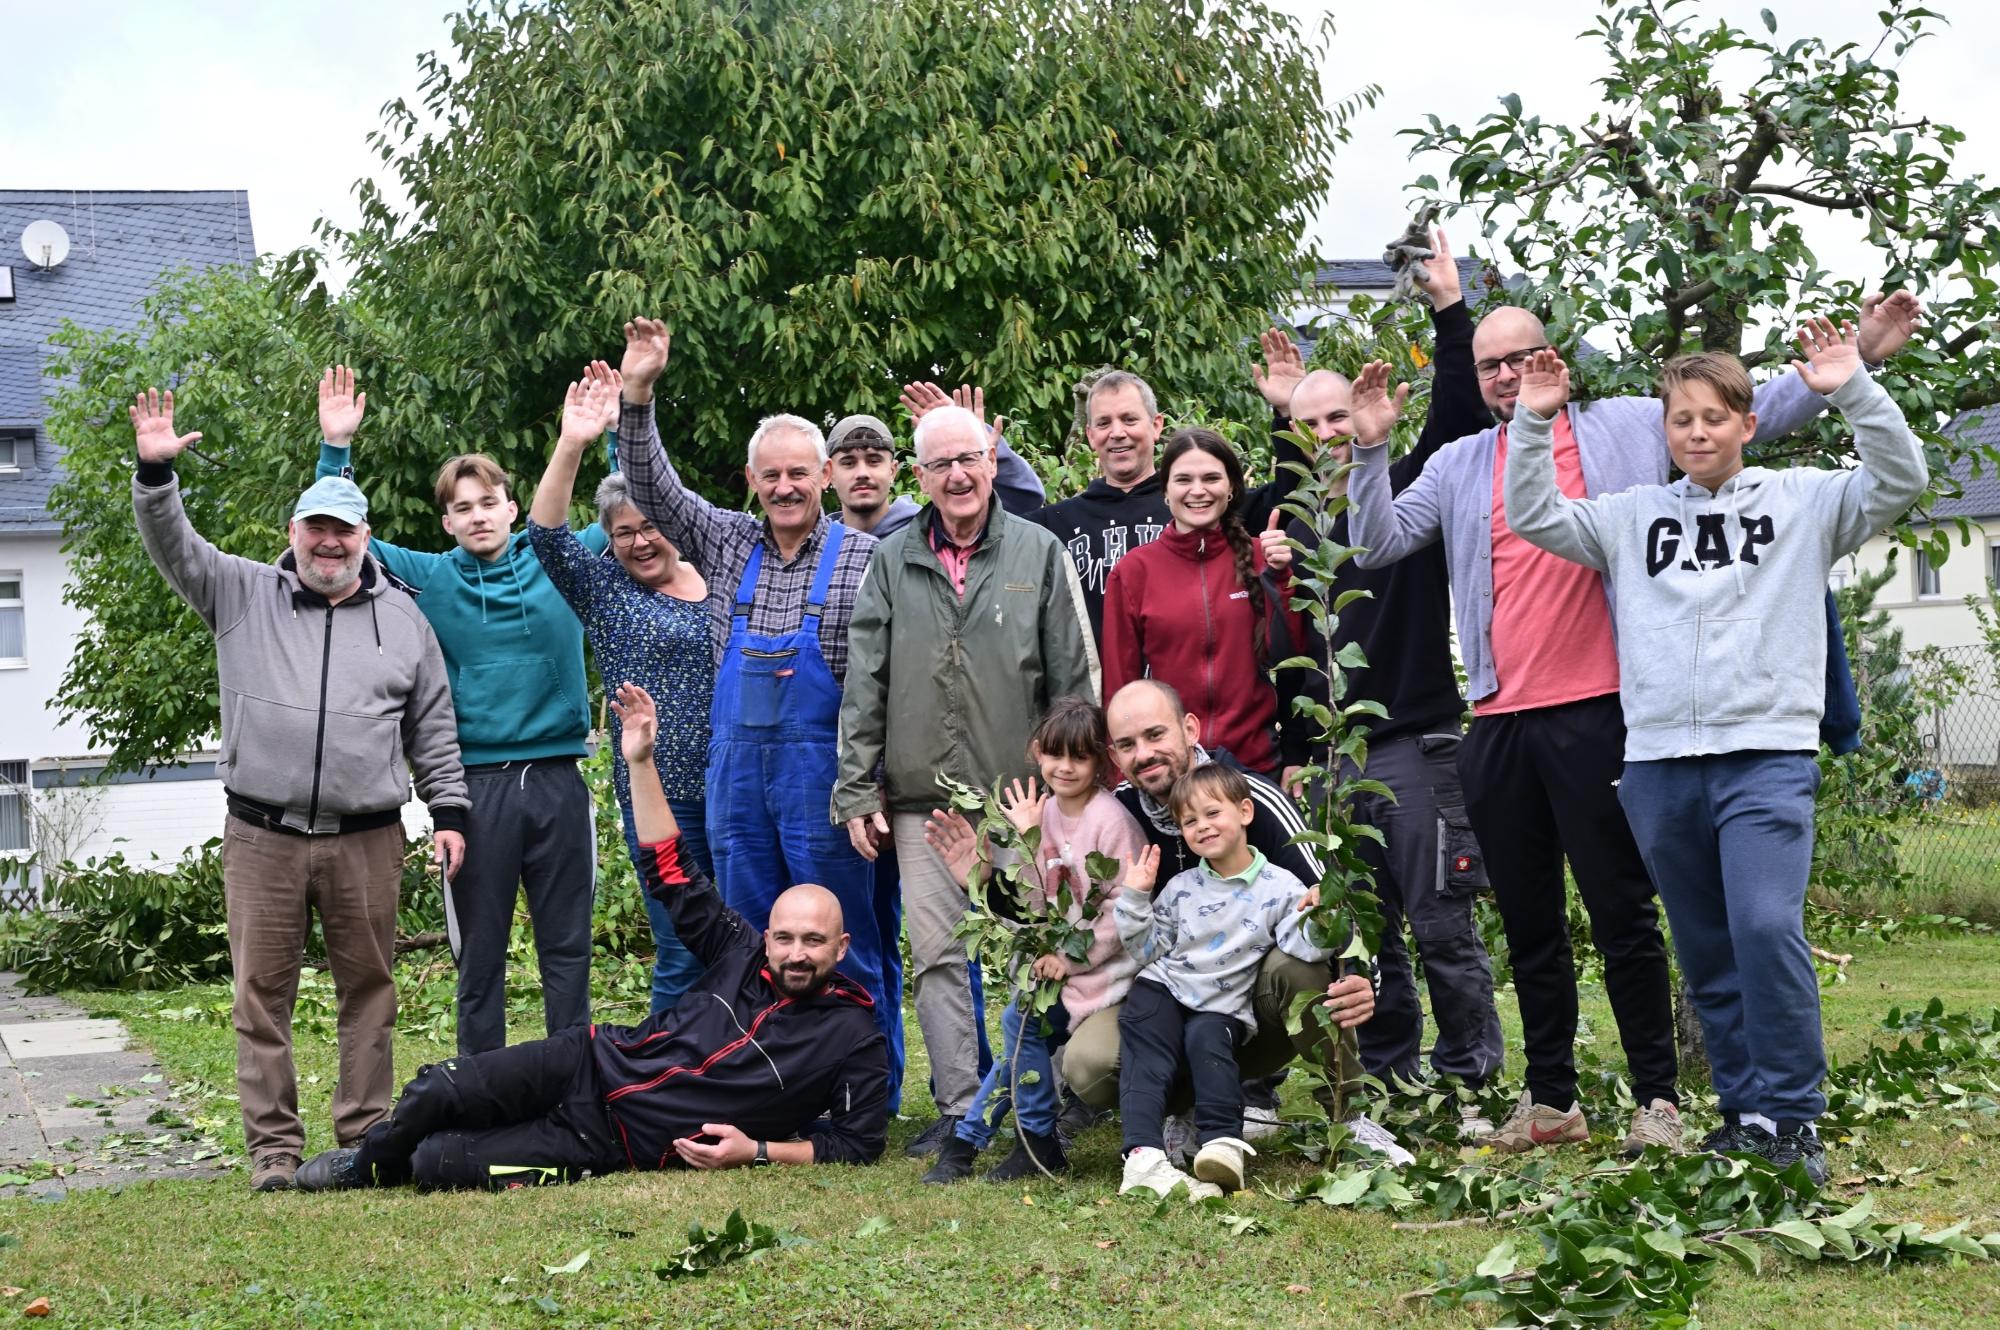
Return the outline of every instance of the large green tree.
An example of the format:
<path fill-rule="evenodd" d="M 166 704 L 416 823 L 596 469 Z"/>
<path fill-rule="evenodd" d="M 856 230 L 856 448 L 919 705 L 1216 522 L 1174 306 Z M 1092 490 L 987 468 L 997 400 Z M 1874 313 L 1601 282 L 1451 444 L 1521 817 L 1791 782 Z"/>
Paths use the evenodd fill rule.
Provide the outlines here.
<path fill-rule="evenodd" d="M 419 546 L 443 544 L 428 496 L 432 469 L 447 452 L 483 448 L 529 482 L 541 472 L 564 382 L 617 345 L 626 318 L 659 313 L 674 327 L 674 360 L 661 384 L 662 429 L 693 481 L 721 499 L 740 495 L 741 449 L 757 417 L 783 409 L 829 420 L 853 410 L 890 414 L 903 380 L 978 381 L 1027 446 L 1059 447 L 1073 383 L 1085 368 L 1112 361 L 1144 373 L 1169 397 L 1252 409 L 1246 342 L 1293 293 L 1311 256 L 1301 244 L 1354 100 L 1329 110 L 1316 94 L 1326 40 L 1259 0 L 1024 0 L 1000 10 L 973 0 L 560 0 L 474 7 L 454 21 L 453 51 L 424 56 L 414 97 L 390 104 L 377 136 L 383 179 L 361 181 L 362 223 L 321 237 L 353 270 L 338 299 L 318 284 L 318 257 L 302 252 L 247 280 L 217 274 L 175 286 L 132 337 L 74 336 L 63 370 L 74 380 L 55 410 L 72 477 L 57 498 L 79 572 L 75 600 L 92 615 L 61 697 L 121 767 L 170 759 L 215 725 L 213 670 L 206 637 L 143 565 L 122 484 L 132 445 L 117 404 L 148 381 L 178 387 L 181 426 L 208 436 L 180 468 L 198 524 L 227 549 L 267 558 L 313 457 L 312 387 L 320 366 L 338 358 L 358 367 L 371 409 L 354 454 L 378 534 Z"/>
<path fill-rule="evenodd" d="M 1966 135 L 1923 114 L 1920 89 L 1907 89 L 1897 66 L 1913 45 L 1938 35 L 1940 16 L 1908 0 L 1884 0 L 1872 42 L 1834 44 L 1815 34 L 1782 38 L 1768 9 L 1758 33 L 1704 17 L 1696 0 L 1607 0 L 1582 39 L 1601 48 L 1603 106 L 1578 125 L 1544 119 L 1514 93 L 1471 129 L 1438 120 L 1408 131 L 1416 150 L 1449 157 L 1448 179 L 1416 182 L 1450 211 L 1474 213 L 1523 279 L 1509 298 L 1543 313 L 1559 346 L 1587 337 L 1617 343 L 1617 354 L 1582 359 L 1576 370 L 1590 392 L 1647 391 L 1661 360 L 1686 350 L 1736 352 L 1753 366 L 1780 366 L 1795 353 L 1787 338 L 1805 315 L 1855 309 L 1869 289 L 1908 288 L 1928 301 L 1928 329 L 1888 367 L 1884 380 L 1928 445 L 1938 492 L 1949 492 L 1948 464 L 1970 446 L 1944 429 L 1957 412 L 2000 403 L 2000 290 L 1991 274 L 2000 240 L 2000 185 L 1961 170 L 1953 158 Z M 1840 466 L 1852 452 L 1837 421 L 1827 421 L 1810 438 L 1781 441 L 1762 460 L 1802 458 Z M 1828 273 L 1819 254 L 1844 229 L 1866 240 L 1870 271 Z"/>

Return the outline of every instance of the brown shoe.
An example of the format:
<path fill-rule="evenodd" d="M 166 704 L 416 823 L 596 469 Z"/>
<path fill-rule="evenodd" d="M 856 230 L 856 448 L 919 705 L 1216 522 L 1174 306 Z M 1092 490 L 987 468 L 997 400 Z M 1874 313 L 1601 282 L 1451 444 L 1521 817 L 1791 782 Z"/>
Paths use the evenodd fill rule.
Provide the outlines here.
<path fill-rule="evenodd" d="M 1519 1153 L 1553 1145 L 1583 1142 L 1589 1138 L 1588 1124 L 1579 1104 L 1573 1103 L 1567 1111 L 1533 1102 L 1530 1093 L 1524 1090 L 1514 1109 L 1496 1131 L 1479 1143 L 1503 1153 Z"/>
<path fill-rule="evenodd" d="M 1638 1158 L 1648 1146 L 1662 1146 L 1674 1153 L 1681 1153 L 1683 1132 L 1682 1121 L 1677 1107 L 1668 1101 L 1657 1098 L 1636 1110 L 1629 1133 L 1623 1143 L 1623 1152 L 1627 1158 Z"/>
<path fill-rule="evenodd" d="M 250 1184 L 253 1191 L 261 1193 L 293 1189 L 295 1175 L 300 1165 L 299 1155 L 282 1152 L 269 1152 L 255 1158 L 253 1165 Z"/>

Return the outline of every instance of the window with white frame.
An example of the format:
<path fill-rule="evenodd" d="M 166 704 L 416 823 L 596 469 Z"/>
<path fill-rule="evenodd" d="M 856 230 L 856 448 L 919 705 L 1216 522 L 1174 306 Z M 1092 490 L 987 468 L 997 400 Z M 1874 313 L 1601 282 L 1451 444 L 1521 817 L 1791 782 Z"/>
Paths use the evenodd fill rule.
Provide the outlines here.
<path fill-rule="evenodd" d="M 29 804 L 30 797 L 28 764 L 26 760 L 0 761 L 0 853 L 31 850 Z"/>
<path fill-rule="evenodd" d="M 1989 545 L 1989 557 L 1987 575 L 1990 582 L 2000 586 L 2000 540 L 1996 540 Z"/>
<path fill-rule="evenodd" d="M 25 609 L 23 597 L 23 577 L 19 571 L 0 570 L 0 666 L 25 665 Z"/>
<path fill-rule="evenodd" d="M 1925 550 L 1918 550 L 1915 555 L 1914 565 L 1916 594 L 1919 598 L 1937 597 L 1941 595 L 1941 583 L 1939 570 Z"/>

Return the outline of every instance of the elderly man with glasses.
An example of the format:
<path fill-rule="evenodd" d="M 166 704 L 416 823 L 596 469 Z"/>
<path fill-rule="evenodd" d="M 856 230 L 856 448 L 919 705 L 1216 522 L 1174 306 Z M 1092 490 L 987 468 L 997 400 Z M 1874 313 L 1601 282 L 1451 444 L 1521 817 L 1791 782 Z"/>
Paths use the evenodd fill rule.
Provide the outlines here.
<path fill-rule="evenodd" d="M 902 1064 L 901 977 L 893 902 L 878 901 L 875 868 L 827 818 L 835 772 L 843 682 L 849 674 L 851 618 L 876 539 L 830 519 L 822 507 L 829 471 L 825 439 L 817 426 L 796 415 L 776 415 L 762 420 L 748 442 L 745 477 L 762 517 L 714 505 L 683 484 L 661 442 L 653 405 L 654 384 L 668 364 L 670 337 L 663 322 L 639 318 L 626 326 L 617 453 L 631 502 L 705 578 L 715 663 L 706 782 L 708 846 L 725 903 L 762 930 L 778 892 L 796 883 L 817 883 L 837 897 L 851 940 L 841 970 L 868 990 L 889 1051 L 891 1111 L 899 1101 Z"/>
<path fill-rule="evenodd" d="M 1098 670 L 1087 610 L 1071 561 L 1053 533 L 1007 512 L 994 495 L 995 463 L 988 432 L 974 412 L 952 404 L 926 412 L 914 438 L 918 479 L 928 503 L 911 522 L 881 543 L 855 604 L 850 634 L 850 665 L 840 714 L 841 750 L 832 817 L 846 828 L 855 850 L 873 860 L 891 839 L 901 866 L 902 896 L 915 974 L 913 988 L 940 1117 L 908 1149 L 917 1154 L 949 1133 L 968 1110 L 979 1087 L 979 1020 L 964 946 L 952 931 L 969 906 L 966 891 L 924 837 L 925 816 L 948 805 L 942 777 L 983 790 L 1004 778 L 1032 775 L 1026 748 L 1033 726 L 1053 701 L 1068 694 L 1098 700 Z"/>

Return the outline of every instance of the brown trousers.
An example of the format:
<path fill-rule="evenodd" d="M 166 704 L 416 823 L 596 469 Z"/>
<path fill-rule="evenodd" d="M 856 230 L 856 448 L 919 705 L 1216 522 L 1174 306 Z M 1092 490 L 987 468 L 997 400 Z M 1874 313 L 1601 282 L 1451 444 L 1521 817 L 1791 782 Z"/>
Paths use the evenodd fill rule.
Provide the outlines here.
<path fill-rule="evenodd" d="M 288 836 L 230 816 L 226 822 L 223 862 L 229 945 L 235 982 L 233 1022 L 237 1035 L 237 1081 L 248 1155 L 304 1153 L 304 1130 L 298 1110 L 291 1027 L 311 910 L 319 915 L 336 992 L 339 1072 L 331 1106 L 336 1143 L 353 1145 L 371 1125 L 388 1114 L 394 1085 L 392 1043 L 397 1008 L 392 969 L 404 836 L 400 823 L 362 832 L 315 836 Z"/>
<path fill-rule="evenodd" d="M 1288 1017 L 1295 1001 L 1306 994 L 1323 994 L 1333 977 L 1329 964 L 1301 961 L 1274 948 L 1262 962 L 1252 996 L 1258 1032 L 1237 1050 L 1238 1068 L 1244 1079 L 1258 1079 L 1282 1069 L 1298 1056 L 1324 1069 L 1329 1031 L 1308 1021 L 1298 1034 L 1287 1033 Z M 1063 1050 L 1062 1073 L 1079 1098 L 1099 1109 L 1117 1107 L 1120 1054 L 1118 1019 L 1123 1004 L 1119 1002 L 1092 1014 L 1073 1030 Z M 1316 1096 L 1335 1119 L 1345 1119 L 1345 1102 L 1361 1075 L 1353 1031 L 1333 1031 L 1335 1079 Z M 1184 1111 L 1193 1101 L 1184 1084 L 1169 1099 L 1169 1111 Z"/>

